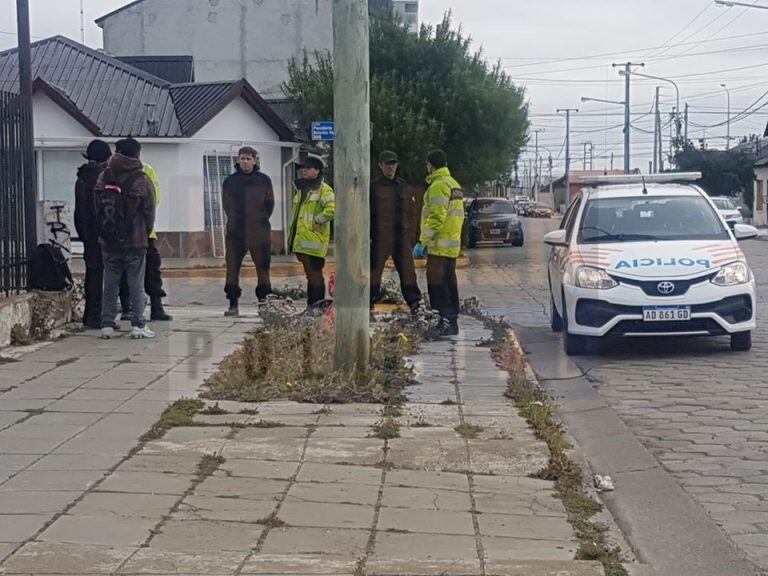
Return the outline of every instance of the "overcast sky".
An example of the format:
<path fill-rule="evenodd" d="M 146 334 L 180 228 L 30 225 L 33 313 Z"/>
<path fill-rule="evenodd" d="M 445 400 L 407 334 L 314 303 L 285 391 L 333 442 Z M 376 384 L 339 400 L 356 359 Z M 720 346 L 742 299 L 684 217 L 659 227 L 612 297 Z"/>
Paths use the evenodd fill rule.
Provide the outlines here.
<path fill-rule="evenodd" d="M 622 167 L 623 140 L 620 128 L 614 127 L 623 122 L 621 106 L 579 102 L 582 96 L 623 101 L 623 81 L 610 64 L 630 60 L 645 62 L 645 73 L 674 79 L 680 87 L 681 102 L 690 102 L 690 138 L 707 137 L 710 147 L 725 147 L 726 128 L 720 125 L 726 118 L 726 94 L 719 84 L 726 83 L 731 92 L 732 138 L 762 132 L 768 119 L 768 106 L 738 121 L 739 115 L 768 91 L 768 10 L 715 6 L 712 0 L 421 0 L 421 19 L 427 22 L 438 22 L 447 9 L 452 9 L 455 20 L 491 60 L 499 59 L 517 82 L 526 87 L 534 126 L 546 130 L 538 136 L 542 154 L 555 157 L 555 173 L 563 171 L 564 120 L 555 114 L 557 108 L 579 108 L 581 113 L 572 118 L 573 168 L 581 169 L 584 141 L 591 141 L 595 148 L 595 169 L 609 165 L 611 152 L 615 154 L 614 167 Z M 653 115 L 643 116 L 650 110 L 656 85 L 660 85 L 665 126 L 675 99 L 674 89 L 667 83 L 636 78 L 632 88 L 633 134 L 633 165 L 647 170 L 652 148 L 652 135 L 642 131 L 653 131 Z M 80 34 L 79 0 L 32 0 L 32 35 L 38 39 L 61 33 L 78 41 Z M 101 47 L 101 30 L 92 22 L 98 17 L 125 4 L 129 0 L 85 0 L 86 44 Z M 0 50 L 15 45 L 15 0 L 0 0 Z M 768 0 L 746 0 L 751 3 L 768 5 Z M 757 105 L 768 102 L 768 94 Z"/>

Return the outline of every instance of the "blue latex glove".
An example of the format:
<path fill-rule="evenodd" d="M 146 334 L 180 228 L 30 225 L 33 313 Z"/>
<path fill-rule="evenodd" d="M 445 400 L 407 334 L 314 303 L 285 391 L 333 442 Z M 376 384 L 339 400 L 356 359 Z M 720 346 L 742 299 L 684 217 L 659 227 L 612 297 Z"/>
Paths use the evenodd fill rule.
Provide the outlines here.
<path fill-rule="evenodd" d="M 427 252 L 427 248 L 420 243 L 417 243 L 413 250 L 413 255 L 414 259 L 422 259 L 426 257 Z"/>

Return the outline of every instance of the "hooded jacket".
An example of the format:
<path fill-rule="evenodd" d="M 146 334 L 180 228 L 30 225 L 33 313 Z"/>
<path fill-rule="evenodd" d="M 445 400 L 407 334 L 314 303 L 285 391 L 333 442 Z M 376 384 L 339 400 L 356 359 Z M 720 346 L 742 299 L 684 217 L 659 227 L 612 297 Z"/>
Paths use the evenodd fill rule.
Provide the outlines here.
<path fill-rule="evenodd" d="M 460 185 L 451 175 L 450 170 L 446 167 L 441 167 L 427 177 L 429 187 L 424 196 L 424 206 L 422 211 L 421 232 L 420 243 L 427 247 L 430 255 L 452 258 L 458 258 L 460 254 L 461 234 L 465 216 L 462 189 Z"/>
<path fill-rule="evenodd" d="M 335 215 L 335 195 L 333 190 L 320 175 L 316 180 L 312 181 L 301 179 L 295 181 L 292 209 L 292 222 L 289 232 L 289 246 L 294 252 L 322 258 L 326 257 L 330 243 L 331 225 Z"/>
<path fill-rule="evenodd" d="M 105 170 L 99 175 L 94 194 L 95 198 L 105 190 L 105 185 L 113 182 L 123 186 L 125 213 L 125 221 L 130 232 L 124 243 L 118 246 L 109 245 L 102 237 L 100 241 L 106 250 L 117 252 L 140 252 L 147 249 L 149 234 L 153 231 L 155 216 L 155 191 L 151 180 L 144 172 L 141 160 L 116 153 L 107 163 Z M 125 184 L 130 184 L 130 189 L 125 189 Z"/>
<path fill-rule="evenodd" d="M 226 234 L 228 239 L 240 241 L 249 246 L 270 241 L 271 237 L 271 228 L 270 219 L 274 210 L 275 202 L 272 181 L 267 175 L 255 169 L 249 174 L 244 173 L 237 163 L 235 173 L 227 177 L 223 183 L 222 202 L 224 211 L 227 217 Z"/>
<path fill-rule="evenodd" d="M 94 161 L 90 161 L 78 168 L 75 190 L 75 203 L 74 224 L 79 239 L 85 244 L 94 244 L 98 242 L 98 237 L 96 225 L 96 217 L 94 201 L 94 189 L 100 174 L 104 169 L 107 163 L 98 163 Z"/>
<path fill-rule="evenodd" d="M 415 242 L 414 233 L 414 221 L 417 203 L 412 189 L 406 181 L 398 177 L 391 179 L 384 176 L 372 183 L 370 198 L 370 225 L 372 245 L 377 246 L 390 246 L 398 242 L 409 247 Z"/>

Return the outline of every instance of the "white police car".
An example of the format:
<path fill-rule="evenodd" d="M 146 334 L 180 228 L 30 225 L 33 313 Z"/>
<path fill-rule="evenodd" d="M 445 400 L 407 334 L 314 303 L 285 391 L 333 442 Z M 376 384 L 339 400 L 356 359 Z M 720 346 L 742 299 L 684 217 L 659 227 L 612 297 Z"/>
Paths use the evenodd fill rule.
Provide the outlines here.
<path fill-rule="evenodd" d="M 593 178 L 571 203 L 563 218 L 561 228 L 546 235 L 544 241 L 552 247 L 548 264 L 551 299 L 551 326 L 554 331 L 563 331 L 565 351 L 570 355 L 583 354 L 601 337 L 730 335 L 732 350 L 751 349 L 751 332 L 755 327 L 755 281 L 737 241 L 757 237 L 758 229 L 739 223 L 731 230 L 706 193 L 693 183 L 700 178 L 699 172 L 652 175 L 601 176 Z"/>

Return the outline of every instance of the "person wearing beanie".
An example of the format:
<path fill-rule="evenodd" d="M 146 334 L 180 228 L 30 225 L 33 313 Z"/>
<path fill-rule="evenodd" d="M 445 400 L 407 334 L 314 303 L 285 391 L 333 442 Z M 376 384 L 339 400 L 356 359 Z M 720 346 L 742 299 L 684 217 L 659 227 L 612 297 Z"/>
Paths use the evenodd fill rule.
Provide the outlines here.
<path fill-rule="evenodd" d="M 326 291 L 323 269 L 330 242 L 331 224 L 335 214 L 335 195 L 333 189 L 324 181 L 323 174 L 325 164 L 319 156 L 309 155 L 298 164 L 300 171 L 300 178 L 294 182 L 294 194 L 292 210 L 293 217 L 289 232 L 288 244 L 302 264 L 307 278 L 308 307 L 325 299 Z"/>
<path fill-rule="evenodd" d="M 224 316 L 239 316 L 238 303 L 242 293 L 240 286 L 240 273 L 244 257 L 249 252 L 256 268 L 257 278 L 256 298 L 261 302 L 272 292 L 270 275 L 271 257 L 271 228 L 270 219 L 274 211 L 275 201 L 272 180 L 260 170 L 258 151 L 249 146 L 239 149 L 236 171 L 224 180 L 222 198 L 223 208 L 227 217 L 226 230 L 226 266 L 227 272 L 224 290 L 230 305 Z"/>
<path fill-rule="evenodd" d="M 400 160 L 395 152 L 386 150 L 381 153 L 378 166 L 383 176 L 372 183 L 370 192 L 371 276 L 370 302 L 372 307 L 380 298 L 382 278 L 386 263 L 391 256 L 399 276 L 402 294 L 412 313 L 417 314 L 420 309 L 421 293 L 418 286 L 417 277 L 412 252 L 413 241 L 412 234 L 412 218 L 416 210 L 416 200 L 408 183 L 397 175 Z"/>
<path fill-rule="evenodd" d="M 112 155 L 111 147 L 103 140 L 94 140 L 88 144 L 84 157 L 88 161 L 78 168 L 75 189 L 75 202 L 74 221 L 77 235 L 84 247 L 84 261 L 86 266 L 84 287 L 85 295 L 85 306 L 82 322 L 85 328 L 99 329 L 101 325 L 101 315 L 103 280 L 103 266 L 101 248 L 98 241 L 94 200 L 94 190 L 98 177 L 105 167 L 108 160 Z"/>
<path fill-rule="evenodd" d="M 427 281 L 431 307 L 439 312 L 441 318 L 439 330 L 442 335 L 457 335 L 459 331 L 458 320 L 460 305 L 456 272 L 456 260 L 460 255 L 461 235 L 465 214 L 461 185 L 451 176 L 446 153 L 441 150 L 434 150 L 428 153 L 426 165 L 428 189 L 425 194 L 421 225 L 421 236 L 413 251 L 414 258 L 427 257 Z"/>

